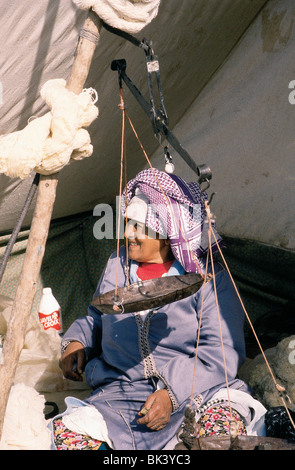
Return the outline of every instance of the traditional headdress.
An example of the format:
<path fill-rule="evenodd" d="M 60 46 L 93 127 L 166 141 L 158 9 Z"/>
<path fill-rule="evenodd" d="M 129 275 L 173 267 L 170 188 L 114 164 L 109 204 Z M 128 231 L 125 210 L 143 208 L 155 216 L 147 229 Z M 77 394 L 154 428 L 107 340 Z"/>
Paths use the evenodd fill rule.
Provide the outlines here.
<path fill-rule="evenodd" d="M 129 181 L 123 193 L 123 200 L 127 200 L 127 216 L 136 220 L 136 214 L 141 215 L 141 221 L 145 223 L 147 227 L 165 237 L 169 238 L 173 254 L 187 272 L 197 272 L 204 267 L 204 257 L 208 251 L 208 225 L 205 221 L 206 215 L 204 201 L 207 197 L 205 193 L 201 193 L 200 186 L 195 182 L 188 183 L 179 177 L 152 168 L 142 171 L 133 179 Z M 216 243 L 213 239 L 211 244 L 213 253 L 217 251 Z M 218 244 L 222 241 L 213 227 Z M 122 203 L 123 213 L 126 214 L 126 207 Z"/>

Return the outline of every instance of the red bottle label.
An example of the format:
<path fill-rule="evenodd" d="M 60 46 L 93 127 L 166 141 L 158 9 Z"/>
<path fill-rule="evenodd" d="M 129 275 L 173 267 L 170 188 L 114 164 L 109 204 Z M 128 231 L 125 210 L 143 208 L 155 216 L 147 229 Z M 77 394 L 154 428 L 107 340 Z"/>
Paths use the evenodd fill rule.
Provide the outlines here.
<path fill-rule="evenodd" d="M 48 315 L 42 314 L 44 313 L 39 312 L 39 320 L 40 322 L 43 326 L 44 330 L 46 330 L 50 328 L 55 328 L 53 329 L 60 330 L 61 328 L 60 317 L 60 313 L 59 311 L 55 311 Z"/>

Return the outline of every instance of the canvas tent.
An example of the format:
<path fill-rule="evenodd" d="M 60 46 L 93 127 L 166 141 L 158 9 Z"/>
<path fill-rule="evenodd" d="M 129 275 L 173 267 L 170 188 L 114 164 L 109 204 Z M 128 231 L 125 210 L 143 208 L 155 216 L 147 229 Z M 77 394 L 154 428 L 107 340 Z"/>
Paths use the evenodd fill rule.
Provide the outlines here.
<path fill-rule="evenodd" d="M 273 310 L 288 319 L 294 305 L 294 156 L 293 126 L 295 109 L 292 100 L 292 80 L 294 80 L 295 6 L 292 0 L 188 0 L 162 0 L 157 17 L 136 36 L 151 40 L 159 61 L 166 108 L 169 116 L 169 127 L 197 164 L 205 163 L 211 168 L 213 176 L 209 193 L 216 192 L 212 205 L 218 230 L 226 239 L 228 260 L 254 319 Z M 124 39 L 103 29 L 93 60 L 86 86 L 93 87 L 98 93 L 99 115 L 89 129 L 94 150 L 92 157 L 65 167 L 60 173 L 50 232 L 32 312 L 36 316 L 42 286 L 51 286 L 62 307 L 65 328 L 77 316 L 83 313 L 92 296 L 99 275 L 107 258 L 115 245 L 114 240 L 96 240 L 92 233 L 97 218 L 92 212 L 99 203 L 113 204 L 118 193 L 121 123 L 117 74 L 109 68 L 114 59 L 126 58 L 128 75 L 143 94 L 147 96 L 147 76 L 143 51 Z M 68 78 L 72 66 L 78 35 L 86 14 L 69 0 L 42 0 L 36 3 L 4 0 L 0 5 L 0 28 L 3 45 L 0 60 L 0 135 L 24 128 L 31 116 L 40 116 L 47 111 L 39 94 L 41 85 L 51 78 Z M 22 180 L 0 174 L 0 210 L 1 256 L 4 251 L 29 189 L 34 175 Z M 153 165 L 160 169 L 164 168 L 163 147 L 154 136 L 151 124 L 134 98 L 126 92 L 128 110 Z M 34 206 L 33 201 L 9 260 L 0 288 L 0 294 L 14 298 L 24 255 Z M 132 132 L 127 130 L 128 179 L 147 165 Z M 196 176 L 177 153 L 171 148 L 176 173 L 188 180 L 195 180 Z"/>

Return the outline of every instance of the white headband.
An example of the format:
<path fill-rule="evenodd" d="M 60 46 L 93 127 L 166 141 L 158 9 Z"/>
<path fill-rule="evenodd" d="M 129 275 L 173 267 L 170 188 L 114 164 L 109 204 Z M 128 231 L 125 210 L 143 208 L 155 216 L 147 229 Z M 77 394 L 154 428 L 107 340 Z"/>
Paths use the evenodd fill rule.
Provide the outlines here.
<path fill-rule="evenodd" d="M 147 213 L 149 201 L 147 197 L 137 188 L 135 194 L 135 195 L 131 200 L 129 204 L 126 209 L 126 215 L 128 219 L 131 219 L 141 223 L 145 224 Z"/>

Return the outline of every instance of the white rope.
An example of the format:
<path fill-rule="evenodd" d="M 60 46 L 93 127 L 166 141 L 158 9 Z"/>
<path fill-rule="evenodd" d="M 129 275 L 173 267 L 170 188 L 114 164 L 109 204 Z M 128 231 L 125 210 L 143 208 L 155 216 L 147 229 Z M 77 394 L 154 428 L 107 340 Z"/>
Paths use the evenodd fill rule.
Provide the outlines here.
<path fill-rule="evenodd" d="M 160 3 L 160 0 L 81 0 L 73 0 L 73 2 L 79 9 L 88 10 L 92 8 L 94 12 L 98 15 L 101 20 L 113 27 L 131 34 L 139 32 L 153 20 L 157 16 Z"/>
<path fill-rule="evenodd" d="M 98 100 L 97 92 L 93 88 L 85 89 L 78 95 L 67 89 L 65 79 L 54 79 L 46 82 L 41 89 L 40 94 L 50 109 L 48 113 L 41 117 L 32 116 L 28 121 L 28 125 L 22 130 L 0 137 L 0 172 L 12 178 L 17 177 L 24 179 L 33 171 L 46 175 L 56 173 L 73 160 L 80 160 L 92 155 L 93 149 L 88 131 L 84 128 L 89 126 L 98 115 L 98 108 L 94 105 Z"/>

